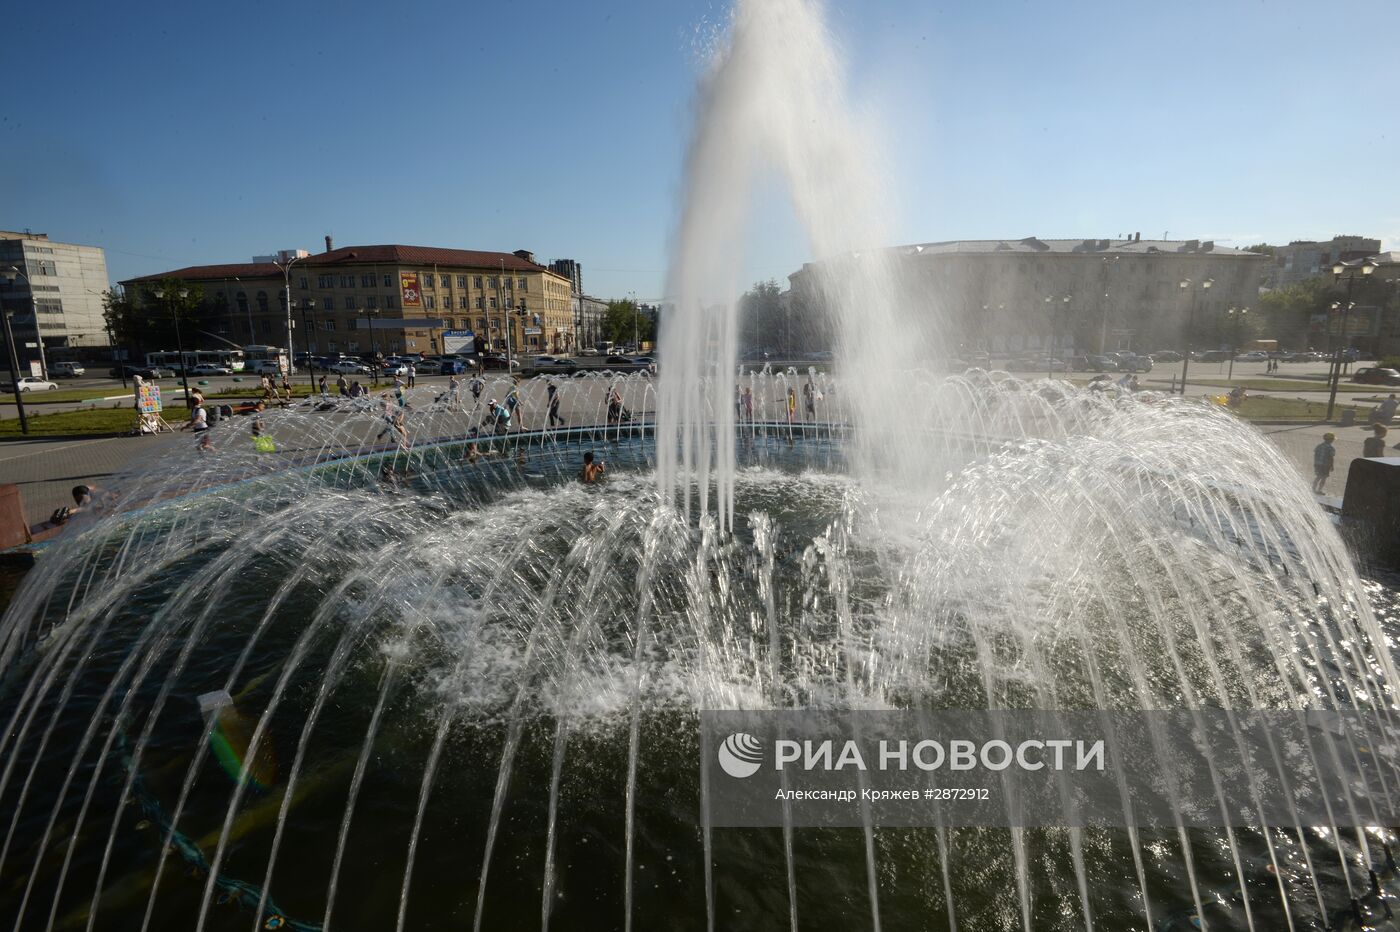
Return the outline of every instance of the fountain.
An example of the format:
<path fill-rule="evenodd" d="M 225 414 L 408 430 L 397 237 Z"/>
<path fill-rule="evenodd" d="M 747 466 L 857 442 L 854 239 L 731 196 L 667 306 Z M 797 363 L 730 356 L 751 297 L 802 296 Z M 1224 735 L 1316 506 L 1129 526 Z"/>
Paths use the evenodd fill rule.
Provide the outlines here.
<path fill-rule="evenodd" d="M 42 555 L 0 623 L 0 923 L 19 929 L 847 928 L 1054 929 L 1318 928 L 1386 924 L 1394 838 L 1388 806 L 1357 794 L 1336 802 L 1365 814 L 1365 829 L 888 829 L 713 829 L 697 720 L 699 709 L 1392 709 L 1397 672 L 1389 648 L 1400 607 L 1394 584 L 1365 578 L 1291 466 L 1269 442 L 1224 411 L 1177 398 L 1086 390 L 980 370 L 949 376 L 919 371 L 910 345 L 893 340 L 897 288 L 877 249 L 881 198 L 851 141 L 840 66 L 816 7 L 800 0 L 740 0 L 729 37 L 704 81 L 671 280 L 679 305 L 665 333 L 660 376 L 600 374 L 561 381 L 568 425 L 543 424 L 545 379 L 523 385 L 524 428 L 497 434 L 482 404 L 507 386 L 494 382 L 478 400 L 411 390 L 404 434 L 386 430 L 380 401 L 320 400 L 268 413 L 260 442 L 238 421 L 216 428 L 209 451 L 190 446 L 122 477 Z M 846 311 L 838 370 L 736 372 L 734 300 L 747 180 L 768 163 L 785 172 L 817 254 L 833 256 L 828 292 Z M 587 450 L 607 461 L 607 482 L 587 486 L 574 478 Z M 812 383 L 817 412 L 787 417 L 786 392 Z M 614 389 L 634 418 L 607 414 Z M 752 415 L 733 401 L 741 384 L 755 400 Z"/>

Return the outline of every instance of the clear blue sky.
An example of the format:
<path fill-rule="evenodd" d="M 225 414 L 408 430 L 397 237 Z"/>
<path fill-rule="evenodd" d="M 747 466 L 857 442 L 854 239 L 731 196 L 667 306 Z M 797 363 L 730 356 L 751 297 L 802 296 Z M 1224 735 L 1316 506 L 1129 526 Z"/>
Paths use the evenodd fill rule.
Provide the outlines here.
<path fill-rule="evenodd" d="M 7 181 L 0 225 L 104 246 L 113 280 L 189 264 L 241 260 L 283 247 L 318 249 L 327 231 L 341 244 L 394 242 L 533 252 L 583 261 L 588 292 L 660 296 L 701 45 L 728 16 L 722 2 L 466 2 L 81 3 L 19 4 L 7 13 L 5 68 L 10 80 L 0 120 L 0 170 Z M 1159 235 L 1211 238 L 1237 245 L 1350 233 L 1376 235 L 1400 249 L 1400 119 L 1393 104 L 1400 77 L 1400 3 L 1184 2 L 1135 3 L 845 0 L 829 4 L 829 19 L 849 58 L 853 98 L 884 114 L 901 214 L 890 225 L 899 241 L 994 237 Z M 748 275 L 781 278 L 809 257 L 800 233 L 780 215 L 755 236 Z"/>

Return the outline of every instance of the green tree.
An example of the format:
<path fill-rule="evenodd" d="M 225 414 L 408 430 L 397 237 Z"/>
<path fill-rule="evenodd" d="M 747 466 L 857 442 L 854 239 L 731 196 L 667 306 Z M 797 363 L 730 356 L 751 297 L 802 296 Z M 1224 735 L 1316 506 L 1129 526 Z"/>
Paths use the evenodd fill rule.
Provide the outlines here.
<path fill-rule="evenodd" d="M 603 332 L 606 338 L 616 343 L 632 343 L 635 338 L 644 342 L 653 340 L 654 325 L 651 317 L 640 310 L 636 303 L 629 299 L 615 299 L 609 301 L 604 318 Z"/>
<path fill-rule="evenodd" d="M 144 284 L 132 294 L 127 294 L 115 300 L 107 314 L 119 341 L 125 342 L 142 352 L 174 349 L 177 343 L 175 322 L 178 317 L 185 347 L 190 350 L 198 345 L 196 329 L 206 303 L 202 285 L 166 276 L 157 282 Z"/>
<path fill-rule="evenodd" d="M 1245 248 L 1246 252 L 1258 253 L 1270 256 L 1276 256 L 1277 252 L 1277 247 L 1264 243 L 1259 243 Z"/>

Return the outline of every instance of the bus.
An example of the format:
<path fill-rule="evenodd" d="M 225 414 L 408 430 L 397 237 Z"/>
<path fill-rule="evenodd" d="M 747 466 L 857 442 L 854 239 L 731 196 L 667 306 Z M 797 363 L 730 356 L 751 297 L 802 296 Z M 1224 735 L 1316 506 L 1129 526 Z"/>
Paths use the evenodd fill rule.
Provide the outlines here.
<path fill-rule="evenodd" d="M 177 351 L 163 351 L 146 353 L 146 366 L 153 368 L 159 368 L 180 371 L 186 367 L 191 369 L 199 365 L 211 365 L 227 368 L 236 373 L 244 369 L 244 351 L 236 349 L 220 349 L 218 350 L 185 350 L 183 354 L 183 365 L 181 353 Z"/>
<path fill-rule="evenodd" d="M 278 346 L 272 345 L 247 345 L 242 348 L 242 353 L 246 359 L 249 367 L 261 373 L 270 374 L 274 372 L 285 374 L 295 372 L 291 365 L 291 360 L 286 350 Z M 271 362 L 273 366 L 264 366 L 263 362 Z"/>

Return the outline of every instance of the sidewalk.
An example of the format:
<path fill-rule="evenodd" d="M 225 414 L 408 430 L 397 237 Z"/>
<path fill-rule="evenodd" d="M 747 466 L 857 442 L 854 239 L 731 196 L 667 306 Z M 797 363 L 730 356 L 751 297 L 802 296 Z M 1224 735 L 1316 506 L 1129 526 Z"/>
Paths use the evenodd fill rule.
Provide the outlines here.
<path fill-rule="evenodd" d="M 1372 434 L 1368 425 L 1345 427 L 1324 423 L 1313 423 L 1300 425 L 1258 425 L 1258 429 L 1279 447 L 1294 463 L 1303 477 L 1311 484 L 1313 477 L 1313 449 L 1321 442 L 1324 433 L 1331 432 L 1336 435 L 1336 453 L 1334 469 L 1324 488 L 1324 494 L 1340 498 L 1344 489 L 1351 462 L 1361 457 L 1364 440 Z M 1393 432 L 1387 440 L 1393 440 L 1397 435 Z"/>
<path fill-rule="evenodd" d="M 71 488 L 79 484 L 102 486 L 106 479 L 119 472 L 138 457 L 159 455 L 172 444 L 190 440 L 186 434 L 163 434 L 152 436 L 115 437 L 92 439 L 76 439 L 60 437 L 0 442 L 0 484 L 14 483 L 19 485 L 27 522 L 31 525 L 45 520 L 59 507 L 72 504 Z"/>

